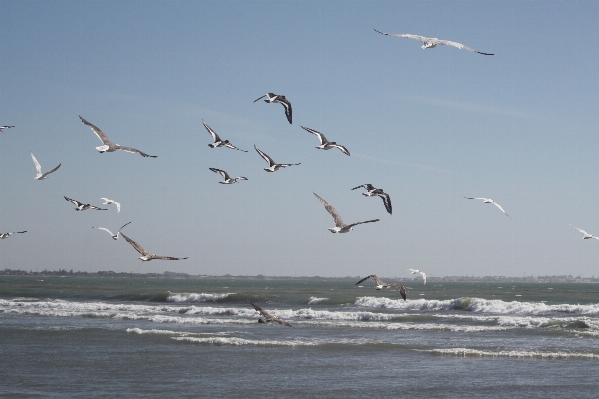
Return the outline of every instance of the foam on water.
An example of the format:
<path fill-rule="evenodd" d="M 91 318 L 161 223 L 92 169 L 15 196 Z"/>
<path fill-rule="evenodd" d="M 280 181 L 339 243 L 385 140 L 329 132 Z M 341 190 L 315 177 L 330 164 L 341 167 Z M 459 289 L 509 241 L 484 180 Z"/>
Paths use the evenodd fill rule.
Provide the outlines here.
<path fill-rule="evenodd" d="M 330 298 L 320 298 L 312 296 L 309 299 L 308 304 L 313 305 L 325 300 L 327 300 Z"/>
<path fill-rule="evenodd" d="M 233 337 L 207 337 L 203 338 L 195 337 L 170 337 L 175 340 L 189 342 L 197 344 L 216 345 L 224 346 L 225 345 L 240 346 L 244 345 L 265 346 L 288 346 L 292 347 L 301 346 L 313 346 L 318 344 L 313 342 L 299 341 L 288 341 L 266 340 L 255 340 Z"/>
<path fill-rule="evenodd" d="M 186 303 L 216 302 L 224 300 L 229 297 L 236 294 L 234 293 L 224 293 L 220 294 L 208 293 L 169 293 L 167 298 L 167 302 Z"/>
<path fill-rule="evenodd" d="M 527 358 L 561 359 L 569 359 L 573 358 L 582 359 L 599 359 L 599 354 L 594 353 L 572 352 L 552 352 L 538 351 L 516 350 L 497 350 L 499 351 L 482 350 L 463 348 L 449 348 L 447 349 L 440 349 L 424 350 L 414 349 L 415 351 L 457 356 L 492 357 Z"/>

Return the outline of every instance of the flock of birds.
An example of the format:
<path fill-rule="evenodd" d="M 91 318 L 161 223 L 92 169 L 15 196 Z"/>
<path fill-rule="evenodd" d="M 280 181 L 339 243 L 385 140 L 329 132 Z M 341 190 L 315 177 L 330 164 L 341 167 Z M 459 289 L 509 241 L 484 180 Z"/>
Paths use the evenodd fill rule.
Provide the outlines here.
<path fill-rule="evenodd" d="M 79 116 L 83 124 L 88 125 L 104 145 L 96 147 L 99 153 L 121 151 L 139 154 L 143 157 L 157 158 L 135 148 L 122 146 L 111 141 L 101 129 Z M 391 34 L 382 32 L 375 29 L 376 32 L 383 35 L 416 40 L 422 42 L 422 49 L 432 49 L 439 45 L 446 45 L 484 55 L 494 55 L 475 50 L 460 43 L 451 41 L 408 34 Z M 314 196 L 318 199 L 333 218 L 336 227 L 328 228 L 331 233 L 349 233 L 355 225 L 377 222 L 381 219 L 376 219 L 346 224 L 334 207 L 313 191 Z M 105 227 L 91 227 L 108 232 L 114 241 L 121 236 L 141 255 L 139 259 L 143 261 L 149 261 L 154 259 L 169 260 L 188 259 L 156 255 L 147 251 L 137 243 L 122 233 L 122 229 L 132 222 L 127 222 L 114 234 Z M 283 106 L 287 121 L 292 125 L 292 107 L 290 102 L 285 96 L 272 93 L 268 93 L 256 99 L 254 103 L 262 99 L 267 103 L 278 103 Z M 352 190 L 363 188 L 367 191 L 363 195 L 369 197 L 380 197 L 388 213 L 392 214 L 391 197 L 381 189 L 375 187 L 368 183 L 352 188 Z M 336 148 L 346 155 L 351 156 L 347 148 L 332 141 L 328 141 L 324 134 L 308 127 L 300 126 L 304 130 L 318 137 L 320 144 L 315 148 L 325 150 Z M 406 301 L 406 293 L 404 285 L 400 282 L 388 283 L 383 282 L 377 275 L 373 274 L 358 281 L 357 285 L 369 279 L 375 282 L 375 290 L 381 290 L 396 287 L 402 298 Z M 224 147 L 244 152 L 248 152 L 235 146 L 228 140 L 222 140 L 212 128 L 202 121 L 203 125 L 213 139 L 213 143 L 207 144 L 211 148 Z M 254 150 L 268 163 L 269 167 L 263 169 L 268 172 L 274 172 L 290 166 L 300 165 L 300 163 L 277 163 L 268 155 L 254 145 Z M 262 323 L 274 322 L 287 326 L 292 327 L 289 323 L 270 314 L 256 304 L 250 302 L 253 308 L 260 313 L 261 317 L 258 321 Z M 35 179 L 44 180 L 60 168 L 60 164 L 48 172 L 42 173 L 42 167 L 32 152 L 30 153 L 36 169 Z M 242 176 L 232 178 L 226 171 L 210 167 L 209 170 L 222 176 L 224 180 L 218 182 L 222 184 L 232 184 L 248 179 Z M 76 211 L 95 210 L 108 210 L 85 203 L 64 196 L 65 200 L 74 203 Z M 484 203 L 492 204 L 509 217 L 503 208 L 492 199 L 480 197 L 463 197 L 467 199 L 480 200 Z M 577 227 L 570 225 L 583 234 L 583 239 L 599 238 Z M 104 205 L 115 204 L 120 213 L 120 203 L 103 197 Z M 4 239 L 14 234 L 26 233 L 28 231 L 17 231 L 19 232 L 0 233 L 0 239 Z M 426 273 L 415 269 L 407 269 L 413 274 L 420 274 L 426 285 Z M 15 126 L 0 126 L 1 132 Z"/>

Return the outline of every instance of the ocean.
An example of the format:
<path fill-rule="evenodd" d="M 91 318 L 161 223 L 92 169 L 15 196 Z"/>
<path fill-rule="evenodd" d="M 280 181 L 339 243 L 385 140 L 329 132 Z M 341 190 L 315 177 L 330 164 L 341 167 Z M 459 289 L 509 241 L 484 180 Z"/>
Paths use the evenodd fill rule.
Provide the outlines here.
<path fill-rule="evenodd" d="M 349 279 L 147 278 L 0 276 L 0 397 L 81 398 L 284 398 L 382 398 L 386 397 L 437 398 L 599 398 L 599 284 L 443 283 L 406 280 L 407 301 L 402 300 L 397 290 L 376 291 L 370 279 L 357 286 Z M 257 323 L 259 316 L 249 301 L 291 324 L 292 328 L 273 323 Z"/>

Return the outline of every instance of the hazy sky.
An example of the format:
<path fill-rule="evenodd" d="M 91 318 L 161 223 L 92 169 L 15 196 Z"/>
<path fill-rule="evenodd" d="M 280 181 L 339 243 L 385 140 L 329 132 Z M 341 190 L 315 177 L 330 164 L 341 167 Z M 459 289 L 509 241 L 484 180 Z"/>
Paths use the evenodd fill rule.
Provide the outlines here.
<path fill-rule="evenodd" d="M 584 239 L 569 223 L 599 236 L 599 56 L 598 1 L 387 1 L 252 1 L 0 1 L 0 125 L 16 125 L 0 134 L 0 232 L 29 231 L 0 241 L 0 268 L 33 270 L 56 269 L 235 274 L 350 276 L 372 274 L 408 277 L 407 268 L 423 269 L 430 275 L 599 275 L 599 241 Z M 188 260 L 141 262 L 132 246 L 90 227 L 103 226 L 114 231 L 131 220 L 124 232 L 150 252 Z M 380 35 L 374 31 L 415 34 L 457 41 L 494 57 L 443 46 L 423 51 L 417 41 Z M 113 141 L 159 157 L 154 159 L 123 152 L 98 154 L 99 140 L 77 115 L 101 127 Z M 358 226 L 348 234 L 330 234 L 333 220 L 313 194 L 312 190 L 333 205 L 347 223 L 377 218 L 382 221 Z M 121 202 L 122 210 L 76 212 L 63 196 L 100 206 L 104 196 Z M 351 188 L 366 182 L 383 189 L 392 196 L 393 216 L 387 213 L 380 198 L 367 198 Z M 314 149 L 319 140 L 299 126 L 315 129 L 348 148 L 352 155 Z M 293 125 L 287 123 L 282 105 L 251 101 L 268 92 L 286 95 L 293 105 Z M 207 146 L 212 140 L 202 125 L 203 118 L 219 135 L 249 153 Z M 280 163 L 302 163 L 270 174 L 265 161 L 252 149 L 254 144 Z M 221 185 L 211 166 L 250 179 L 233 185 Z M 36 181 L 31 150 L 46 172 L 61 162 L 63 166 L 45 181 Z M 491 197 L 504 207 L 510 219 L 493 206 L 462 197 Z"/>

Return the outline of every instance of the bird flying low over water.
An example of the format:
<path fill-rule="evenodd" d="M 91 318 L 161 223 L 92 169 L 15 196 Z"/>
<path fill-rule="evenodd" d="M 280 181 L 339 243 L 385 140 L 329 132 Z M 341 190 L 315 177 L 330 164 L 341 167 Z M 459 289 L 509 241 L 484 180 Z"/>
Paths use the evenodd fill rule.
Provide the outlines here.
<path fill-rule="evenodd" d="M 502 211 L 505 215 L 509 217 L 509 215 L 505 212 L 503 208 L 492 199 L 484 198 L 479 198 L 465 197 L 463 198 L 470 199 L 481 200 L 485 203 L 489 203 L 494 205 Z"/>
<path fill-rule="evenodd" d="M 40 180 L 44 180 L 48 178 L 48 175 L 54 172 L 59 168 L 60 168 L 61 164 L 60 164 L 56 167 L 48 172 L 42 174 L 41 170 L 41 166 L 31 151 L 30 153 L 33 161 L 35 165 L 37 174 L 35 178 L 33 179 Z"/>
<path fill-rule="evenodd" d="M 409 269 L 407 270 L 411 272 L 411 274 L 421 274 L 423 278 L 424 284 L 425 286 L 426 282 L 426 275 L 425 273 L 420 271 L 416 269 Z"/>
<path fill-rule="evenodd" d="M 484 55 L 493 55 L 495 54 L 486 53 L 475 50 L 464 45 L 460 43 L 446 40 L 442 40 L 437 38 L 430 38 L 417 35 L 409 34 L 392 34 L 381 32 L 375 29 L 373 29 L 377 32 L 384 35 L 410 39 L 417 40 L 423 43 L 422 48 L 425 49 L 433 48 L 439 45 L 445 45 L 452 46 L 457 48 L 466 50 Z"/>
<path fill-rule="evenodd" d="M 254 145 L 255 150 L 262 156 L 265 161 L 269 163 L 269 168 L 264 168 L 265 171 L 270 172 L 274 172 L 280 169 L 280 168 L 284 168 L 290 166 L 299 165 L 302 163 L 292 164 L 279 164 L 275 163 L 273 159 L 259 149 Z"/>
<path fill-rule="evenodd" d="M 105 201 L 104 202 L 103 204 L 115 204 L 117 208 L 117 213 L 120 213 L 120 203 L 113 200 L 111 200 L 107 198 L 100 198 Z"/>
<path fill-rule="evenodd" d="M 371 275 L 362 279 L 355 284 L 356 285 L 357 285 L 368 279 L 370 279 L 374 281 L 377 285 L 375 288 L 377 290 L 383 290 L 387 288 L 395 287 L 399 290 L 400 294 L 405 301 L 406 299 L 406 295 L 405 288 L 401 282 L 397 282 L 389 284 L 388 283 L 384 283 L 383 281 L 379 279 L 377 275 Z"/>
<path fill-rule="evenodd" d="M 335 142 L 329 142 L 323 134 L 319 132 L 309 128 L 302 126 L 301 126 L 303 129 L 315 135 L 319 138 L 321 145 L 314 147 L 318 149 L 328 150 L 332 148 L 337 148 L 342 152 L 347 155 L 350 156 L 350 154 L 346 147 L 339 145 Z"/>
<path fill-rule="evenodd" d="M 221 140 L 220 138 L 213 129 L 208 126 L 202 119 L 202 122 L 204 126 L 211 136 L 213 137 L 214 143 L 208 145 L 210 148 L 225 147 L 238 150 L 243 152 L 247 152 L 249 151 L 242 150 L 236 147 L 229 142 L 229 140 Z"/>
<path fill-rule="evenodd" d="M 320 201 L 324 206 L 326 210 L 330 213 L 334 220 L 336 227 L 327 229 L 333 233 L 346 233 L 352 230 L 353 226 L 361 224 L 369 223 L 374 222 L 378 222 L 380 219 L 371 220 L 360 222 L 353 223 L 348 225 L 345 224 L 338 213 L 333 206 L 328 203 L 322 198 L 313 192 L 313 193 Z"/>
<path fill-rule="evenodd" d="M 249 180 L 243 176 L 239 176 L 235 178 L 231 178 L 226 171 L 215 168 L 208 168 L 212 171 L 216 173 L 220 173 L 223 177 L 224 179 L 225 180 L 218 183 L 223 184 L 233 184 L 238 182 L 238 180 Z"/>
<path fill-rule="evenodd" d="M 372 197 L 373 196 L 377 196 L 381 197 L 384 203 L 386 209 L 388 213 L 392 214 L 392 207 L 391 203 L 390 196 L 381 189 L 376 188 L 370 184 L 364 184 L 351 189 L 354 190 L 363 187 L 368 191 L 361 195 Z"/>
<path fill-rule="evenodd" d="M 181 258 L 172 257 L 168 256 L 161 256 L 150 253 L 146 251 L 137 243 L 122 233 L 120 234 L 135 250 L 139 252 L 142 256 L 137 259 L 144 261 L 151 261 L 152 259 L 171 260 L 177 260 L 188 259 L 187 257 Z"/>
<path fill-rule="evenodd" d="M 109 230 L 107 228 L 101 227 L 91 227 L 101 230 L 103 230 L 109 233 L 113 239 L 113 240 L 117 240 L 121 230 L 126 226 L 132 222 L 128 222 L 119 229 L 116 234 L 114 234 Z"/>
<path fill-rule="evenodd" d="M 285 114 L 289 123 L 292 124 L 292 108 L 290 103 L 284 95 L 277 95 L 273 93 L 268 93 L 264 95 L 253 101 L 254 103 L 263 98 L 268 97 L 264 101 L 268 103 L 279 103 L 283 105 L 285 109 Z"/>
<path fill-rule="evenodd" d="M 263 318 L 259 318 L 258 321 L 260 323 L 276 322 L 282 325 L 293 327 L 288 322 L 284 321 L 277 317 L 271 315 L 260 307 L 251 302 L 250 303 L 254 308 L 257 312 L 258 311 Z"/>
<path fill-rule="evenodd" d="M 79 116 L 82 122 L 86 125 L 91 127 L 91 129 L 103 143 L 104 145 L 95 148 L 101 153 L 108 152 L 113 152 L 117 150 L 121 150 L 127 152 L 134 153 L 138 153 L 144 157 L 149 157 L 156 158 L 156 156 L 149 155 L 141 151 L 134 148 L 122 146 L 114 143 L 110 141 L 110 140 L 102 130 L 96 126 L 92 124 L 80 116 Z"/>
<path fill-rule="evenodd" d="M 12 128 L 16 126 L 0 126 L 0 132 L 3 132 L 4 129 Z"/>
<path fill-rule="evenodd" d="M 103 210 L 107 210 L 107 209 L 96 207 L 89 204 L 85 204 L 73 199 L 67 198 L 69 197 L 64 196 L 65 200 L 71 202 L 76 205 L 75 211 L 83 211 L 88 209 Z"/>
<path fill-rule="evenodd" d="M 20 231 L 18 232 L 0 233 L 0 239 L 4 239 L 9 237 L 10 235 L 22 233 L 26 233 L 28 231 Z"/>
<path fill-rule="evenodd" d="M 570 226 L 582 233 L 584 235 L 583 238 L 584 239 L 588 239 L 593 238 L 599 240 L 599 237 L 593 235 L 588 233 L 585 231 L 570 224 Z"/>

